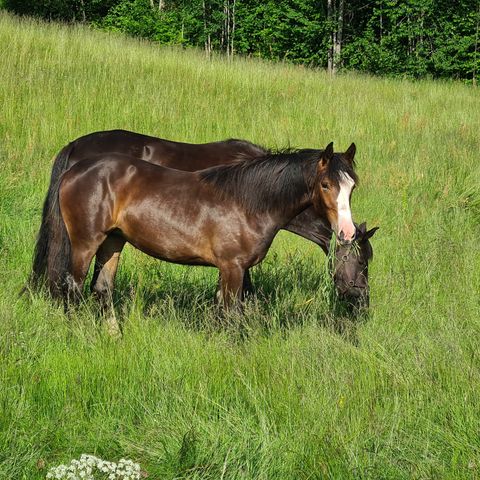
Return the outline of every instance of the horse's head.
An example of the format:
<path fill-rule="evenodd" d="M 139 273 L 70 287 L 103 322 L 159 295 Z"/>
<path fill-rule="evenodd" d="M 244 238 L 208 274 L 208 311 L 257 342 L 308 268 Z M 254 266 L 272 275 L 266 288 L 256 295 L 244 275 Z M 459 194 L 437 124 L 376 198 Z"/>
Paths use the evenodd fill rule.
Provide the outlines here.
<path fill-rule="evenodd" d="M 368 265 L 369 261 L 373 256 L 373 250 L 369 240 L 374 234 L 379 227 L 375 227 L 367 232 L 366 223 L 362 223 L 361 225 L 357 226 L 355 240 L 349 245 L 337 245 L 335 253 L 334 282 L 339 296 L 353 306 L 368 306 L 369 298 L 368 271 Z"/>
<path fill-rule="evenodd" d="M 352 243 L 355 237 L 355 226 L 352 220 L 350 201 L 357 179 L 354 169 L 355 143 L 351 145 L 345 153 L 334 153 L 332 142 L 321 154 L 318 162 L 313 192 L 313 204 L 317 213 L 326 217 L 340 244 L 347 245 Z"/>

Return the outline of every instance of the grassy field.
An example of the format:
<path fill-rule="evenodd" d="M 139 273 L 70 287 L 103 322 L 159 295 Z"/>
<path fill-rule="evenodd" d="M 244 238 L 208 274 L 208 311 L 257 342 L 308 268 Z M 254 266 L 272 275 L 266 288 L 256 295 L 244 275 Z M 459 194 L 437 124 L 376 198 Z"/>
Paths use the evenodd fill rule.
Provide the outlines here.
<path fill-rule="evenodd" d="M 44 479 L 47 467 L 90 453 L 113 461 L 125 456 L 139 462 L 152 479 L 480 479 L 480 161 L 480 91 L 457 83 L 411 82 L 346 75 L 331 79 L 322 72 L 245 60 L 205 60 L 201 53 L 169 49 L 87 29 L 20 20 L 0 14 L 0 479 Z M 375 257 L 371 265 L 371 312 L 362 322 L 353 322 L 331 307 L 324 255 L 312 244 L 285 233 L 278 237 L 266 260 L 252 274 L 260 293 L 247 305 L 245 318 L 219 318 L 212 303 L 217 271 L 161 263 L 127 247 L 117 280 L 116 313 L 125 322 L 124 339 L 114 341 L 100 328 L 94 306 L 87 301 L 70 319 L 41 295 L 16 297 L 29 273 L 32 252 L 53 157 L 66 142 L 90 131 L 123 128 L 181 141 L 202 142 L 237 136 L 269 146 L 323 147 L 333 140 L 338 151 L 356 141 L 361 182 L 353 197 L 354 219 L 381 226 L 373 241 Z"/>

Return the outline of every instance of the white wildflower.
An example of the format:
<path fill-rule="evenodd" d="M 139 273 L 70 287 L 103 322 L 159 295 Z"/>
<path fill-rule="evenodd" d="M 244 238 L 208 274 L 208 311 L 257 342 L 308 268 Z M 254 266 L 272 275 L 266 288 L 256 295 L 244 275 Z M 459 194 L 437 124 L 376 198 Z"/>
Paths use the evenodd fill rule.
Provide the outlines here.
<path fill-rule="evenodd" d="M 118 463 L 111 462 L 103 460 L 92 455 L 82 454 L 79 460 L 73 459 L 69 465 L 61 465 L 51 468 L 45 477 L 49 480 L 51 479 L 60 480 L 139 480 L 141 477 L 141 472 L 140 465 L 128 459 L 120 459 Z"/>

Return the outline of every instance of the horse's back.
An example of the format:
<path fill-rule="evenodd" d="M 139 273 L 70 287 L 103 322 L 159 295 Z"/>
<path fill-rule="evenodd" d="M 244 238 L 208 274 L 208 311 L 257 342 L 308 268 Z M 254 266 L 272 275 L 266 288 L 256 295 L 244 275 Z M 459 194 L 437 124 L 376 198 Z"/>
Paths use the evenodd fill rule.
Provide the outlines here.
<path fill-rule="evenodd" d="M 245 140 L 231 139 L 208 143 L 202 143 L 198 144 L 173 141 L 124 130 L 111 130 L 94 132 L 78 138 L 71 143 L 72 147 L 69 160 L 69 168 L 76 163 L 94 155 L 112 153 L 119 153 L 152 163 L 186 171 L 196 171 L 220 164 L 232 163 L 240 158 L 253 158 L 264 154 L 265 150 L 261 147 Z"/>
<path fill-rule="evenodd" d="M 179 182 L 193 176 L 191 172 L 184 172 L 160 165 L 153 164 L 139 159 L 127 154 L 114 152 L 112 153 L 104 153 L 92 155 L 73 165 L 69 170 L 65 172 L 62 178 L 62 182 L 65 181 L 75 180 L 87 186 L 103 181 L 129 183 L 131 187 L 133 182 L 139 182 L 143 184 L 151 183 L 156 185 L 160 182 L 168 183 L 170 181 Z"/>
<path fill-rule="evenodd" d="M 157 139 L 149 136 L 124 130 L 112 130 L 108 131 L 102 131 L 94 132 L 78 138 L 71 143 L 72 149 L 69 160 L 70 166 L 95 155 L 114 153 L 124 154 L 139 159 L 143 159 L 145 147 L 154 143 Z"/>

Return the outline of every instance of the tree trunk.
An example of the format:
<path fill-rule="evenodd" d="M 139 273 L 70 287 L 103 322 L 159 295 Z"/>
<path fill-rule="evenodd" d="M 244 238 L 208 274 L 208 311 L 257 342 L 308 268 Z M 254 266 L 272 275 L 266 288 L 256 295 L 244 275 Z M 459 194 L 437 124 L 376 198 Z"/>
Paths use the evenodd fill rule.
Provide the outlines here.
<path fill-rule="evenodd" d="M 334 37 L 334 42 L 333 67 L 333 74 L 337 71 L 341 64 L 341 50 L 343 38 L 344 11 L 344 0 L 340 0 L 339 3 L 338 14 L 336 26 L 336 31 Z"/>
<path fill-rule="evenodd" d="M 478 52 L 479 28 L 480 22 L 480 1 L 478 4 L 477 14 L 476 25 L 475 37 L 474 56 L 474 62 L 472 76 L 472 82 L 473 86 L 477 86 L 477 68 L 478 62 L 477 58 Z"/>
<path fill-rule="evenodd" d="M 84 0 L 80 0 L 81 8 L 82 17 L 82 21 L 85 23 L 86 22 L 86 18 L 85 5 Z"/>
<path fill-rule="evenodd" d="M 380 43 L 382 42 L 383 38 L 383 13 L 382 4 L 380 7 L 380 15 L 379 19 L 380 23 L 380 29 L 379 27 L 380 33 Z"/>
<path fill-rule="evenodd" d="M 226 54 L 228 58 L 233 55 L 233 38 L 235 30 L 235 12 L 236 0 L 224 0 L 223 5 L 223 20 L 220 43 L 222 52 L 223 50 Z"/>
<path fill-rule="evenodd" d="M 227 0 L 226 11 L 226 47 L 227 57 L 231 56 L 230 55 L 230 0 Z"/>
<path fill-rule="evenodd" d="M 333 51 L 334 41 L 334 30 L 332 29 L 333 7 L 333 3 L 332 5 L 333 0 L 327 0 L 327 20 L 329 24 L 331 30 L 330 39 L 330 43 L 327 54 L 327 70 L 331 75 L 334 74 L 334 64 L 333 57 L 334 49 Z"/>
<path fill-rule="evenodd" d="M 234 44 L 235 24 L 235 14 L 236 0 L 233 0 L 232 19 L 231 37 L 230 48 L 231 56 L 235 55 L 234 54 Z"/>
<path fill-rule="evenodd" d="M 210 34 L 208 31 L 207 11 L 206 2 L 207 1 L 203 0 L 203 4 L 204 24 L 205 46 L 205 51 L 207 58 L 210 58 L 211 48 L 211 43 Z"/>
<path fill-rule="evenodd" d="M 220 50 L 223 51 L 225 50 L 225 41 L 227 29 L 227 0 L 224 0 L 223 7 L 223 20 L 221 33 L 220 44 Z"/>

